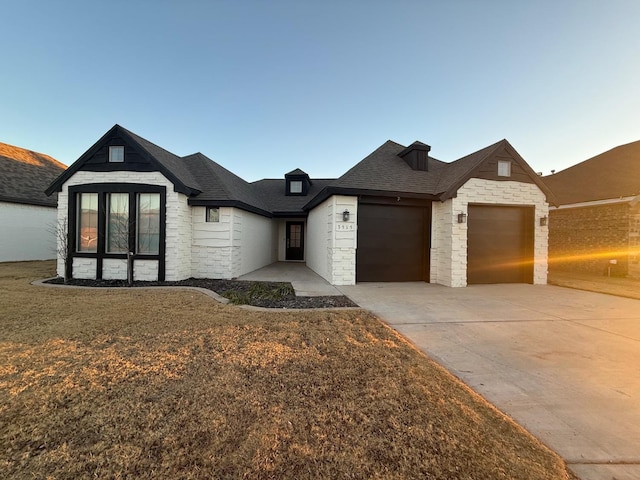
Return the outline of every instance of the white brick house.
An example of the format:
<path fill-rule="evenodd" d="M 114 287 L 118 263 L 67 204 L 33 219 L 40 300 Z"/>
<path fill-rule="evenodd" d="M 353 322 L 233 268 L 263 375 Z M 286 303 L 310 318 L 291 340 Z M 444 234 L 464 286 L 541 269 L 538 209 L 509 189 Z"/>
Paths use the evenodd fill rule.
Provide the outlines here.
<path fill-rule="evenodd" d="M 474 283 L 496 283 L 507 282 L 546 283 L 548 190 L 506 139 L 449 164 L 428 156 L 430 146 L 417 142 L 407 147 L 388 141 L 338 179 L 312 179 L 300 169 L 287 173 L 283 179 L 248 183 L 201 154 L 179 157 L 116 125 L 47 189 L 48 195 L 58 191 L 58 222 L 68 225 L 67 255 L 58 259 L 58 274 L 78 278 L 126 279 L 128 256 L 132 263 L 135 280 L 178 280 L 188 278 L 234 278 L 277 261 L 300 261 L 336 286 L 365 281 L 425 281 L 456 287 Z"/>

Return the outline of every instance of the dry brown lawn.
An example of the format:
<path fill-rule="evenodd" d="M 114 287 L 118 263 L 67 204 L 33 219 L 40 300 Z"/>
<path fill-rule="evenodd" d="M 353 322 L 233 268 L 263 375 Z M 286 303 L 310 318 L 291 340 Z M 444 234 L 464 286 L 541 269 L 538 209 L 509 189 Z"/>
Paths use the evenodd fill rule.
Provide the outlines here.
<path fill-rule="evenodd" d="M 568 479 L 565 465 L 556 455 L 369 314 L 361 310 L 305 312 L 256 312 L 219 304 L 197 292 L 169 290 L 76 290 L 30 286 L 29 281 L 53 275 L 53 262 L 0 263 L 0 473 L 3 478 L 29 479 L 134 478 L 196 479 L 419 478 L 442 479 Z"/>

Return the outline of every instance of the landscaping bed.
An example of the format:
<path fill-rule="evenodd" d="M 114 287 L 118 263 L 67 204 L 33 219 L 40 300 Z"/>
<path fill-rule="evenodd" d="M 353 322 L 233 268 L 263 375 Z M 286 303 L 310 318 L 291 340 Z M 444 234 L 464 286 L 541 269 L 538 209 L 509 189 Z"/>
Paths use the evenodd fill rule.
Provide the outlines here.
<path fill-rule="evenodd" d="M 348 307 L 359 307 L 346 296 L 316 296 L 310 297 L 296 296 L 293 288 L 289 282 L 271 282 L 201 279 L 190 278 L 182 281 L 134 281 L 132 287 L 175 286 L 188 286 L 206 288 L 228 299 L 234 304 L 245 304 L 259 307 L 289 309 L 302 309 Z M 70 279 L 67 284 L 72 285 L 90 287 L 128 287 L 127 280 L 98 280 Z M 46 282 L 54 284 L 64 284 L 63 279 L 59 277 Z"/>

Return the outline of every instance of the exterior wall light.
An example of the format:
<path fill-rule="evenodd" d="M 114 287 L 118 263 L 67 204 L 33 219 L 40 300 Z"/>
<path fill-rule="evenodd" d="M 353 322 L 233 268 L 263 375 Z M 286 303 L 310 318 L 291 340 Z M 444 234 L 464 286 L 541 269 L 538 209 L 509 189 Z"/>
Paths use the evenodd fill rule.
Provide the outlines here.
<path fill-rule="evenodd" d="M 544 216 L 540 218 L 539 222 L 540 226 L 546 226 L 548 221 L 548 220 L 547 216 Z"/>
<path fill-rule="evenodd" d="M 468 215 L 462 212 L 457 215 L 457 223 L 461 224 L 466 223 L 467 216 Z"/>
<path fill-rule="evenodd" d="M 346 209 L 342 212 L 342 218 L 344 222 L 350 221 L 349 220 L 350 216 L 350 212 Z"/>

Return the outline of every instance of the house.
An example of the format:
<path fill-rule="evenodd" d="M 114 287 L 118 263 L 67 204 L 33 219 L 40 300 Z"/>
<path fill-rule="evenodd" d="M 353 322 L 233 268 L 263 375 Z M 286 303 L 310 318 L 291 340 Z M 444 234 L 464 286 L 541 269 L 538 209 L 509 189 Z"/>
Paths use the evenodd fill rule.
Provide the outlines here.
<path fill-rule="evenodd" d="M 549 249 L 550 261 L 559 268 L 590 273 L 640 277 L 640 140 L 614 148 L 555 174 L 544 177 L 544 183 L 554 192 L 559 206 L 551 209 L 549 217 Z"/>
<path fill-rule="evenodd" d="M 56 218 L 56 196 L 46 196 L 44 191 L 51 182 L 65 170 L 66 166 L 49 156 L 0 142 L 0 262 L 29 260 L 52 259 L 56 257 L 56 242 L 55 238 Z"/>
<path fill-rule="evenodd" d="M 407 147 L 389 140 L 337 179 L 314 179 L 298 168 L 280 178 L 247 182 L 200 153 L 180 157 L 169 152 L 116 124 L 46 189 L 48 194 L 58 193 L 58 219 L 68 227 L 68 254 L 59 258 L 58 273 L 80 278 L 126 278 L 127 252 L 131 252 L 134 278 L 142 280 L 175 280 L 187 278 L 234 278 L 276 261 L 301 261 L 333 285 L 346 285 L 367 281 L 425 281 L 456 287 L 474 283 L 496 283 L 507 282 L 546 283 L 547 266 L 547 227 L 537 219 L 547 217 L 549 190 L 506 139 L 448 164 L 429 156 L 430 147 L 418 141 Z"/>

